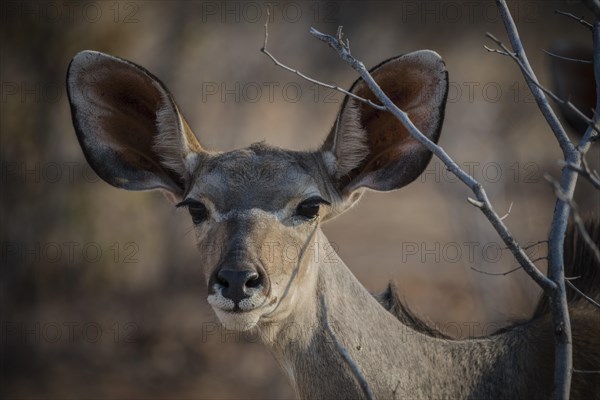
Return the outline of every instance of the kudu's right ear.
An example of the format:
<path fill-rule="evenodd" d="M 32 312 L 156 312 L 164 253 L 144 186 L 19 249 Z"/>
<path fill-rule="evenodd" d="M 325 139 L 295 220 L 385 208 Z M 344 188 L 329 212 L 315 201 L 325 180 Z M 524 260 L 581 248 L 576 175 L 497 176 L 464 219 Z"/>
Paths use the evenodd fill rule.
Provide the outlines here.
<path fill-rule="evenodd" d="M 382 111 L 347 96 L 339 113 L 335 124 L 321 149 L 321 153 L 330 176 L 343 199 L 343 204 L 339 205 L 340 211 L 358 199 L 363 187 L 383 192 L 398 189 L 417 178 L 425 168 L 431 158 L 431 153 L 415 139 L 410 134 L 398 119 L 388 111 Z M 390 59 L 373 68 L 370 73 L 387 96 L 402 110 L 407 112 L 414 125 L 426 136 L 434 142 L 438 141 L 444 116 L 448 85 L 448 80 L 445 64 L 437 53 L 426 49 Z M 363 80 L 359 78 L 349 90 L 354 94 L 379 104 L 379 102 Z"/>
<path fill-rule="evenodd" d="M 164 189 L 174 195 L 176 200 L 182 196 L 203 151 L 195 136 L 179 112 L 171 95 L 162 83 L 147 70 L 129 61 L 94 51 L 82 51 L 75 56 L 69 66 L 67 76 L 67 88 L 73 122 L 78 139 L 89 164 L 102 179 L 114 186 L 130 190 Z"/>

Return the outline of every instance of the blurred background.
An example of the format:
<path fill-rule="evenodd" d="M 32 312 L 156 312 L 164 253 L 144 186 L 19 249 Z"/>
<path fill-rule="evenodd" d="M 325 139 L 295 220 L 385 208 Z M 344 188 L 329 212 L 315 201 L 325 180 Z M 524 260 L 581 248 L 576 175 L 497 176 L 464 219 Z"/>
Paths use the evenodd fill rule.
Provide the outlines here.
<path fill-rule="evenodd" d="M 4 398 L 83 398 L 110 399 L 291 398 L 294 394 L 275 361 L 253 333 L 237 334 L 221 330 L 208 306 L 189 215 L 176 209 L 158 193 L 124 192 L 103 183 L 86 164 L 72 127 L 64 80 L 69 61 L 79 50 L 94 49 L 134 61 L 156 74 L 169 88 L 204 147 L 220 150 L 239 148 L 264 140 L 272 145 L 298 150 L 318 147 L 329 130 L 343 96 L 315 86 L 279 68 L 261 53 L 267 7 L 271 7 L 269 49 L 280 61 L 314 78 L 348 88 L 357 75 L 323 44 L 307 34 L 310 26 L 332 34 L 342 24 L 355 56 L 369 67 L 398 54 L 426 48 L 436 50 L 445 59 L 451 81 L 441 144 L 457 162 L 483 183 L 500 215 L 513 208 L 505 221 L 522 245 L 546 239 L 555 199 L 544 173 L 559 177 L 559 149 L 512 60 L 484 50 L 487 30 L 506 42 L 506 35 L 493 1 L 361 1 L 311 1 L 275 2 L 195 1 L 2 2 L 0 47 L 1 95 L 1 309 L 0 392 Z M 368 193 L 359 205 L 323 228 L 346 264 L 370 291 L 381 291 L 389 279 L 395 280 L 412 310 L 455 338 L 492 333 L 512 319 L 529 317 L 540 291 L 521 270 L 505 276 L 483 275 L 472 268 L 500 274 L 516 265 L 484 217 L 465 201 L 470 193 L 434 158 L 422 178 L 396 193 Z M 594 103 L 591 65 L 579 63 L 575 73 L 542 51 L 577 51 L 578 57 L 590 59 L 591 32 L 573 20 L 553 13 L 556 8 L 592 19 L 579 1 L 509 1 L 532 65 L 542 82 L 576 101 L 587 114 Z M 575 198 L 584 213 L 599 212 L 599 193 L 581 180 Z M 587 155 L 592 168 L 600 168 L 598 146 Z M 530 249 L 533 258 L 545 256 L 545 244 Z M 579 128 L 567 128 L 575 141 Z"/>

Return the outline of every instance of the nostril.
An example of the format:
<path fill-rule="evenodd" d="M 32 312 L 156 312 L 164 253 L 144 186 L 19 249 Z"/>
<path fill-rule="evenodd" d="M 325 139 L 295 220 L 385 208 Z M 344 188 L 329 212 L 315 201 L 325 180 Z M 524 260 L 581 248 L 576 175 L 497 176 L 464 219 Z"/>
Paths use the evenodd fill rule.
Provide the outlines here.
<path fill-rule="evenodd" d="M 264 284 L 264 276 L 255 270 L 243 270 L 223 269 L 214 274 L 214 283 L 221 292 L 222 295 L 236 301 L 248 297 L 251 291 L 260 290 Z"/>
<path fill-rule="evenodd" d="M 224 276 L 226 275 L 221 272 L 223 271 L 219 271 L 218 275 L 217 273 L 216 279 L 217 283 L 218 283 L 225 288 L 229 287 L 229 283 L 226 277 Z"/>
<path fill-rule="evenodd" d="M 257 287 L 261 285 L 262 281 L 259 274 L 257 272 L 253 272 L 252 274 L 248 276 L 248 280 L 246 281 L 245 286 L 249 288 L 253 288 Z"/>

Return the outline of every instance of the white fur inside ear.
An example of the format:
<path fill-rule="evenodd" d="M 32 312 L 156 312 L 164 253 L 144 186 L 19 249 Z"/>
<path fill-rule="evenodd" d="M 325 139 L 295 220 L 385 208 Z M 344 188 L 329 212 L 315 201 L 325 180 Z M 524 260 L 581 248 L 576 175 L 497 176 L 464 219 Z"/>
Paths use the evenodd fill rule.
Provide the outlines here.
<path fill-rule="evenodd" d="M 194 152 L 191 152 L 185 156 L 184 160 L 184 164 L 188 172 L 192 172 L 195 171 L 199 164 L 200 160 L 199 154 Z"/>
<path fill-rule="evenodd" d="M 161 94 L 161 105 L 156 114 L 156 125 L 158 133 L 155 138 L 154 149 L 161 159 L 161 163 L 166 167 L 181 174 L 183 172 L 185 152 L 184 151 L 184 138 L 182 132 L 181 121 L 171 101 L 166 94 Z"/>
<path fill-rule="evenodd" d="M 322 153 L 322 157 L 328 173 L 331 176 L 335 176 L 337 168 L 336 163 L 337 161 L 335 155 L 330 151 L 325 151 L 323 152 Z"/>
<path fill-rule="evenodd" d="M 334 157 L 335 167 L 335 172 L 333 175 L 337 178 L 342 177 L 358 166 L 369 155 L 369 148 L 367 142 L 367 133 L 362 126 L 361 119 L 360 109 L 355 100 L 349 99 L 341 114 L 336 124 L 336 132 L 332 149 Z"/>
<path fill-rule="evenodd" d="M 155 138 L 154 149 L 160 157 L 162 165 L 184 177 L 192 173 L 196 168 L 200 160 L 199 154 L 193 150 L 192 145 L 188 140 L 185 133 L 185 123 L 173 102 L 167 94 L 161 94 L 161 106 L 157 111 L 156 124 L 158 133 Z"/>

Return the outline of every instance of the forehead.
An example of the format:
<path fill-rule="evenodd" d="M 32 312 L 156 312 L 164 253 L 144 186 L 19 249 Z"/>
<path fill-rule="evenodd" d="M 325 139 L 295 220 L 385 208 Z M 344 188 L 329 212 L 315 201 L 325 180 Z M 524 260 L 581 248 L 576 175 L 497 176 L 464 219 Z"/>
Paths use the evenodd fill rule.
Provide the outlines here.
<path fill-rule="evenodd" d="M 228 211 L 234 209 L 243 209 L 258 208 L 269 211 L 279 210 L 296 198 L 304 198 L 321 194 L 315 177 L 318 172 L 314 168 L 310 153 L 291 152 L 269 147 L 261 144 L 257 144 L 245 149 L 236 150 L 211 156 L 203 162 L 197 171 L 195 181 L 187 197 L 208 198 L 218 208 L 222 211 Z"/>

